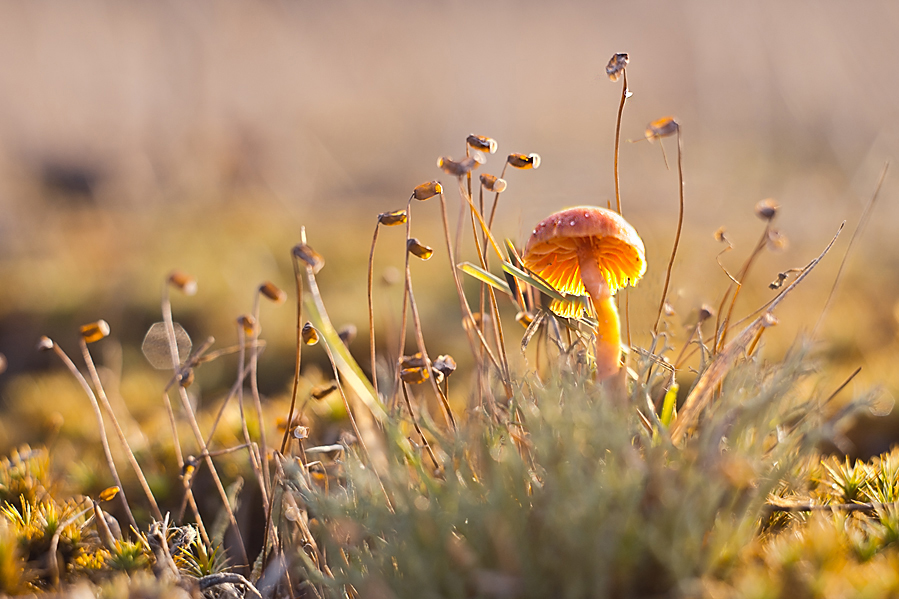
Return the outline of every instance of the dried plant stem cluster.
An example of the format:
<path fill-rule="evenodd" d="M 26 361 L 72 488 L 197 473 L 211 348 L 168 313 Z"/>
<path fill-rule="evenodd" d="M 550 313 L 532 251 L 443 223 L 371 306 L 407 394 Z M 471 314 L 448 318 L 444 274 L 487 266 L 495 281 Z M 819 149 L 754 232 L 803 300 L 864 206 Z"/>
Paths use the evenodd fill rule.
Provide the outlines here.
<path fill-rule="evenodd" d="M 781 365 L 763 366 L 757 358 L 763 333 L 778 322 L 773 312 L 828 254 L 843 227 L 809 264 L 778 274 L 775 297 L 739 321 L 737 302 L 761 251 L 783 249 L 786 240 L 774 225 L 778 206 L 766 199 L 755 208 L 765 225 L 760 239 L 734 275 L 719 260 L 732 246 L 721 229 L 715 236 L 728 246 L 716 259 L 730 282 L 715 310 L 703 305 L 672 360 L 675 338 L 669 293 L 685 218 L 682 126 L 670 116 L 650 123 L 643 136 L 649 141 L 674 136 L 677 144 L 678 219 L 664 277 L 648 268 L 643 242 L 622 213 L 619 171 L 620 135 L 628 88 L 628 54 L 615 54 L 605 70 L 612 81 L 623 80 L 615 132 L 615 209 L 587 205 L 563 209 L 538 223 L 523 247 L 494 235 L 501 194 L 508 192 L 507 171 L 537 169 L 542 159 L 535 153 L 509 153 L 498 174 L 476 173 L 499 148 L 495 139 L 468 135 L 462 160 L 442 156 L 436 164 L 452 185 L 434 179 L 414 187 L 402 208 L 377 215 L 369 253 L 367 278 L 368 356 L 358 361 L 349 348 L 353 334 L 335 329 L 316 279 L 326 260 L 309 245 L 304 228 L 291 253 L 296 299 L 295 368 L 280 443 L 275 440 L 258 380 L 263 299 L 281 305 L 288 295 L 269 281 L 255 287 L 251 311 L 236 317 L 236 346 L 214 350 L 211 337 L 189 354 L 173 316 L 171 291 L 194 295 L 198 286 L 192 276 L 175 270 L 163 282 L 161 306 L 165 369 L 171 372 L 159 405 L 166 414 L 178 476 L 177 511 L 165 514 L 111 405 L 88 346 L 111 334 L 104 320 L 82 326 L 80 347 L 90 381 L 54 341 L 44 337 L 40 348 L 54 351 L 78 381 L 90 403 L 114 487 L 66 511 L 50 546 L 54 548 L 44 585 L 58 588 L 73 563 L 59 563 L 56 547 L 76 544 L 71 527 L 92 528 L 98 540 L 80 559 L 136 571 L 150 563 L 156 581 L 212 597 L 389 597 L 673 596 L 694 584 L 707 589 L 759 539 L 759 524 L 769 535 L 789 514 L 823 511 L 864 513 L 873 527 L 899 525 L 894 508 L 899 494 L 876 486 L 899 467 L 881 464 L 874 470 L 827 465 L 828 481 L 845 490 L 841 498 L 806 489 L 801 502 L 786 502 L 790 481 L 805 473 L 820 440 L 839 441 L 836 423 L 851 410 L 826 411 L 851 378 L 830 395 L 808 397 L 804 349 L 793 351 Z M 458 364 L 437 339 L 426 339 L 411 266 L 440 254 L 444 245 L 460 309 L 454 316 L 467 338 L 472 366 L 469 381 L 449 386 Z M 376 316 L 389 308 L 375 301 L 375 257 L 384 227 L 403 227 L 403 285 L 399 325 L 376 338 Z M 658 311 L 646 318 L 649 348 L 632 345 L 626 299 L 624 348 L 615 294 L 648 275 L 662 283 Z M 196 368 L 225 354 L 236 354 L 236 376 L 210 425 L 199 413 L 190 390 Z M 443 245 L 413 235 L 429 204 L 439 204 Z M 136 495 L 120 477 L 106 429 L 108 421 L 140 487 Z M 326 439 L 310 406 L 329 405 L 342 427 L 337 437 Z M 303 368 L 305 350 L 329 365 L 325 385 L 313 386 Z M 231 443 L 221 444 L 215 433 L 235 408 L 239 425 Z M 221 461 L 239 459 L 252 483 L 251 494 Z M 100 505 L 115 500 L 129 523 L 126 531 Z M 13 520 L 40 503 L 23 492 Z M 0 491 L 15 488 L 9 464 L 0 468 Z M 517 366 L 507 347 L 514 337 L 525 366 Z M 514 311 L 521 339 L 502 327 Z M 447 203 L 458 199 L 457 222 L 451 223 Z M 680 374 L 696 375 L 680 397 Z"/>

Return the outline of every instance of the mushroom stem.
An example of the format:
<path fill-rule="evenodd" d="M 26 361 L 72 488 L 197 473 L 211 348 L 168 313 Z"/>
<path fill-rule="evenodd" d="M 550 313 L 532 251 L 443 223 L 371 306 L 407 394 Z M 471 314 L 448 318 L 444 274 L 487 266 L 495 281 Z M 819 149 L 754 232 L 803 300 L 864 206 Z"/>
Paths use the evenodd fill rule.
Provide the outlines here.
<path fill-rule="evenodd" d="M 617 373 L 620 369 L 621 342 L 620 321 L 617 309 L 607 281 L 597 262 L 595 254 L 591 251 L 578 251 L 578 258 L 581 277 L 585 288 L 591 298 L 597 320 L 595 357 L 596 369 L 596 380 L 602 381 Z"/>
<path fill-rule="evenodd" d="M 609 294 L 602 298 L 598 299 L 591 296 L 598 323 L 596 331 L 596 347 L 595 351 L 596 373 L 597 380 L 601 381 L 617 373 L 620 369 L 621 342 L 620 321 L 616 305 Z"/>

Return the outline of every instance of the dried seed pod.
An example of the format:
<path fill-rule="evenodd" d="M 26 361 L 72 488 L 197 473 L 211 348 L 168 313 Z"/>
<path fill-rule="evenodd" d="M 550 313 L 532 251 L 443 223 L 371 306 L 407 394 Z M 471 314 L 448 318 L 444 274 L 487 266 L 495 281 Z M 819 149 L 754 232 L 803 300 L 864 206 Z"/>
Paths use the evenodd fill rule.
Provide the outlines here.
<path fill-rule="evenodd" d="M 508 156 L 507 159 L 508 164 L 519 169 L 536 169 L 540 167 L 541 159 L 539 155 L 535 153 L 527 154 L 513 153 Z"/>
<path fill-rule="evenodd" d="M 253 336 L 254 333 L 257 332 L 257 324 L 255 319 L 251 315 L 245 314 L 237 317 L 237 322 L 242 328 L 246 336 Z"/>
<path fill-rule="evenodd" d="M 527 311 L 520 311 L 515 315 L 515 320 L 521 324 L 527 329 L 533 321 L 534 315 Z"/>
<path fill-rule="evenodd" d="M 398 211 L 380 213 L 378 216 L 378 223 L 385 226 L 395 226 L 405 224 L 407 221 L 407 214 L 405 210 L 396 210 Z"/>
<path fill-rule="evenodd" d="M 197 291 L 197 281 L 190 275 L 180 270 L 176 270 L 171 272 L 168 278 L 168 282 L 188 296 L 193 296 Z"/>
<path fill-rule="evenodd" d="M 507 183 L 504 179 L 488 174 L 482 174 L 480 177 L 481 184 L 489 191 L 499 193 L 503 192 L 507 188 Z"/>
<path fill-rule="evenodd" d="M 292 436 L 299 440 L 307 439 L 309 435 L 309 431 L 308 427 L 302 426 L 296 426 L 292 432 Z"/>
<path fill-rule="evenodd" d="M 440 194 L 443 192 L 442 186 L 439 181 L 434 180 L 421 184 L 414 188 L 413 195 L 416 200 L 423 201 Z M 443 168 L 439 160 L 438 162 L 438 167 Z"/>
<path fill-rule="evenodd" d="M 784 251 L 789 245 L 788 239 L 777 229 L 769 229 L 767 235 L 766 244 L 769 251 L 776 252 Z"/>
<path fill-rule="evenodd" d="M 771 221 L 777 214 L 779 207 L 771 197 L 758 202 L 755 207 L 755 214 L 761 219 L 767 221 Z"/>
<path fill-rule="evenodd" d="M 774 326 L 779 323 L 778 319 L 770 312 L 766 312 L 761 318 L 761 322 L 762 326 L 766 328 Z"/>
<path fill-rule="evenodd" d="M 288 427 L 287 423 L 286 418 L 280 417 L 276 419 L 276 427 L 279 432 L 284 432 Z M 301 418 L 297 415 L 295 415 L 292 420 L 290 427 L 291 429 L 301 423 Z"/>
<path fill-rule="evenodd" d="M 476 153 L 460 161 L 454 161 L 449 157 L 442 157 L 438 159 L 437 166 L 443 170 L 447 174 L 458 177 L 464 176 L 485 162 L 482 154 Z"/>
<path fill-rule="evenodd" d="M 309 346 L 313 346 L 317 344 L 319 340 L 319 336 L 315 328 L 311 322 L 306 322 L 302 329 L 302 338 L 304 343 Z"/>
<path fill-rule="evenodd" d="M 292 254 L 297 258 L 305 262 L 308 266 L 312 268 L 313 274 L 317 274 L 321 270 L 325 263 L 324 258 L 313 249 L 306 244 L 297 244 L 292 250 Z"/>
<path fill-rule="evenodd" d="M 191 386 L 195 379 L 195 373 L 193 368 L 188 368 L 186 372 L 182 374 L 179 383 L 181 387 L 186 388 Z"/>
<path fill-rule="evenodd" d="M 651 141 L 655 139 L 669 136 L 674 134 L 678 131 L 679 125 L 673 117 L 664 117 L 650 123 L 645 130 L 645 136 L 647 140 Z"/>
<path fill-rule="evenodd" d="M 195 473 L 199 465 L 199 459 L 192 455 L 186 456 L 182 467 L 181 474 L 182 478 L 189 480 L 191 476 Z"/>
<path fill-rule="evenodd" d="M 432 368 L 447 377 L 451 375 L 456 370 L 457 366 L 452 356 L 445 354 L 443 355 L 439 355 L 433 363 Z"/>
<path fill-rule="evenodd" d="M 310 393 L 310 394 L 313 399 L 320 400 L 338 389 L 337 383 L 332 383 L 328 385 L 323 385 L 314 387 Z"/>
<path fill-rule="evenodd" d="M 727 243 L 728 241 L 725 235 L 726 230 L 724 226 L 720 226 L 714 233 L 714 237 L 715 241 L 722 243 Z"/>
<path fill-rule="evenodd" d="M 357 335 L 358 331 L 357 327 L 354 324 L 350 323 L 345 325 L 338 331 L 338 335 L 341 340 L 344 344 L 348 346 L 354 340 Z"/>
<path fill-rule="evenodd" d="M 36 348 L 40 351 L 45 351 L 52 350 L 54 346 L 54 342 L 48 337 L 42 335 Z"/>
<path fill-rule="evenodd" d="M 785 271 L 777 274 L 777 280 L 773 281 L 769 284 L 769 289 L 775 290 L 781 288 L 788 277 L 788 275 Z"/>
<path fill-rule="evenodd" d="M 94 322 L 81 326 L 80 331 L 83 339 L 85 343 L 93 343 L 102 339 L 108 336 L 110 332 L 109 324 L 104 320 L 99 320 Z"/>
<path fill-rule="evenodd" d="M 98 497 L 100 501 L 108 502 L 119 494 L 120 488 L 117 486 L 113 486 L 105 489 L 100 493 Z"/>
<path fill-rule="evenodd" d="M 670 317 L 670 316 L 674 316 L 676 313 L 672 305 L 666 300 L 663 305 L 663 307 L 664 315 Z"/>
<path fill-rule="evenodd" d="M 700 309 L 698 315 L 699 322 L 701 323 L 707 320 L 713 316 L 715 312 L 713 308 L 707 304 L 703 304 Z"/>
<path fill-rule="evenodd" d="M 425 381 L 430 377 L 427 369 L 423 367 L 416 367 L 414 368 L 406 368 L 402 369 L 400 374 L 403 382 L 411 384 L 419 384 Z"/>
<path fill-rule="evenodd" d="M 425 364 L 423 356 L 421 352 L 416 352 L 415 354 L 403 356 L 399 359 L 399 364 L 402 369 L 419 368 L 424 367 Z"/>
<path fill-rule="evenodd" d="M 468 146 L 474 149 L 491 154 L 495 153 L 497 149 L 497 142 L 493 139 L 488 137 L 471 134 L 466 139 Z"/>
<path fill-rule="evenodd" d="M 606 67 L 606 72 L 611 81 L 618 81 L 627 65 L 629 61 L 628 53 L 615 53 L 612 57 Z"/>
<path fill-rule="evenodd" d="M 261 284 L 258 290 L 260 294 L 276 304 L 280 304 L 286 301 L 287 297 L 286 292 L 279 288 L 269 280 Z"/>
<path fill-rule="evenodd" d="M 432 256 L 434 251 L 431 247 L 421 244 L 417 238 L 410 238 L 407 242 L 407 251 L 423 260 L 427 260 Z"/>

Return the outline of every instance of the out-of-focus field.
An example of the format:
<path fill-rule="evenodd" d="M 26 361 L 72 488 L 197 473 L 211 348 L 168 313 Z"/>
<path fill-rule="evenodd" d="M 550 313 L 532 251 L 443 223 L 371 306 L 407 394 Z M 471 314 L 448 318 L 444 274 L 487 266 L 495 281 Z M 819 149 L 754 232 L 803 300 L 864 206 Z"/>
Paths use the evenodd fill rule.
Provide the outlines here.
<path fill-rule="evenodd" d="M 848 225 L 831 254 L 779 311 L 780 324 L 766 335 L 765 357 L 775 359 L 818 319 L 847 245 L 884 163 L 899 155 L 898 7 L 894 3 L 540 2 L 235 2 L 155 3 L 109 1 L 0 3 L 0 350 L 10 362 L 0 381 L 6 416 L 0 418 L 0 446 L 37 438 L 45 429 L 38 414 L 85 411 L 62 401 L 69 384 L 44 374 L 60 364 L 34 349 L 40 335 L 48 334 L 74 353 L 78 325 L 104 317 L 124 351 L 108 340 L 100 357 L 121 376 L 124 397 L 150 410 L 162 384 L 139 352 L 143 334 L 159 317 L 159 294 L 165 274 L 177 267 L 197 276 L 200 291 L 194 298 L 175 298 L 175 315 L 197 342 L 213 334 L 223 346 L 236 341 L 235 317 L 251 310 L 254 288 L 266 278 L 292 290 L 289 251 L 306 225 L 310 242 L 328 261 L 319 278 L 334 323 L 355 323 L 361 331 L 352 348 L 364 364 L 367 349 L 365 279 L 370 239 L 377 213 L 403 207 L 413 186 L 436 177 L 446 182 L 454 219 L 459 202 L 452 181 L 434 166 L 439 155 L 461 156 L 469 132 L 497 138 L 499 151 L 480 172 L 498 173 L 508 152 L 539 152 L 540 170 L 509 172 L 495 233 L 522 243 L 533 224 L 557 208 L 614 201 L 613 134 L 621 84 L 610 83 L 602 71 L 612 52 L 629 52 L 631 98 L 623 115 L 623 139 L 639 139 L 649 121 L 674 114 L 682 125 L 687 209 L 683 244 L 673 273 L 671 330 L 683 342 L 684 326 L 702 303 L 717 304 L 729 281 L 714 260 L 723 247 L 712 235 L 722 225 L 736 248 L 721 259 L 735 273 L 763 228 L 752 207 L 768 196 L 782 205 L 777 224 L 790 243 L 783 253 L 764 253 L 747 280 L 736 310 L 741 317 L 774 295 L 767 285 L 780 271 L 805 265 L 822 250 L 844 219 Z M 880 384 L 887 399 L 899 391 L 897 325 L 899 302 L 898 176 L 889 175 L 865 234 L 859 238 L 818 341 L 834 388 L 857 366 L 863 367 L 846 396 Z M 677 210 L 677 172 L 666 168 L 657 143 L 621 147 L 621 183 L 624 212 L 645 239 L 650 271 L 629 299 L 635 343 L 647 345 L 674 233 Z M 413 267 L 431 352 L 465 354 L 457 301 L 446 261 L 436 204 L 415 205 L 414 233 L 437 250 L 434 260 Z M 286 394 L 293 364 L 294 309 L 263 306 L 262 327 L 269 346 L 261 360 L 261 390 L 274 397 Z M 198 394 L 212 399 L 233 380 L 233 363 L 223 359 L 198 371 Z M 378 282 L 377 319 L 382 333 L 398 320 L 401 286 Z M 376 279 L 402 263 L 402 234 L 384 230 L 376 264 Z M 881 452 L 893 437 L 860 429 L 853 436 L 861 453 Z M 520 329 L 508 326 L 513 354 Z M 897 429 L 894 419 L 865 426 Z M 666 141 L 667 159 L 674 165 L 675 145 Z"/>

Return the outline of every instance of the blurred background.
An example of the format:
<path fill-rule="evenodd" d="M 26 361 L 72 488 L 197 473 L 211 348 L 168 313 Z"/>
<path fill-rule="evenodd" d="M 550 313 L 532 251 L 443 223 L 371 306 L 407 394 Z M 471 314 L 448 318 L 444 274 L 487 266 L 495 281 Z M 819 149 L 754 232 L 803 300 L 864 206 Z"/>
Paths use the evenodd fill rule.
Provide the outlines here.
<path fill-rule="evenodd" d="M 722 225 L 735 249 L 720 258 L 735 273 L 764 229 L 752 207 L 769 196 L 782 206 L 775 224 L 790 243 L 785 250 L 763 253 L 747 279 L 735 312 L 742 318 L 775 294 L 767 287 L 780 271 L 805 265 L 824 248 L 844 219 L 848 223 L 833 252 L 778 312 L 781 324 L 765 336 L 764 358 L 777 360 L 820 315 L 852 233 L 885 163 L 899 155 L 899 5 L 888 2 L 556 2 L 248 1 L 153 2 L 92 0 L 65 3 L 0 1 L 0 347 L 9 367 L 0 377 L 0 446 L 71 432 L 88 405 L 53 356 L 34 351 L 39 335 L 49 335 L 74 355 L 79 325 L 101 318 L 112 324 L 113 337 L 96 349 L 97 359 L 120 378 L 121 392 L 135 411 L 154 409 L 167 374 L 152 369 L 139 350 L 146 330 L 160 318 L 159 294 L 166 274 L 176 267 L 196 276 L 200 290 L 194 298 L 174 297 L 175 316 L 196 342 L 214 334 L 220 347 L 236 342 L 236 316 L 251 311 L 255 286 L 268 279 L 294 294 L 289 254 L 305 225 L 309 241 L 328 261 L 318 279 L 335 325 L 355 324 L 361 332 L 351 347 L 363 364 L 367 353 L 365 279 L 370 241 L 378 213 L 403 207 L 413 186 L 438 177 L 447 185 L 453 220 L 459 205 L 453 182 L 435 167 L 438 156 L 462 157 L 468 133 L 493 136 L 500 148 L 479 171 L 498 174 L 509 152 L 540 153 L 540 170 L 509 172 L 494 233 L 523 244 L 533 224 L 558 208 L 614 202 L 613 139 L 621 83 L 610 83 L 603 70 L 613 52 L 629 52 L 630 98 L 623 115 L 622 139 L 640 140 L 647 122 L 673 114 L 682 127 L 687 208 L 683 244 L 674 269 L 668 327 L 678 344 L 702 303 L 717 305 L 729 282 L 714 260 L 724 246 L 713 235 Z M 843 400 L 875 388 L 889 401 L 899 390 L 899 302 L 898 172 L 888 176 L 865 234 L 858 238 L 816 346 L 828 386 L 835 389 L 857 366 L 863 369 L 842 396 Z M 647 346 L 674 234 L 678 201 L 676 168 L 666 169 L 659 143 L 623 143 L 621 149 L 622 210 L 645 239 L 650 271 L 629 299 L 635 344 Z M 435 201 L 414 206 L 413 234 L 436 249 L 435 258 L 413 267 L 431 354 L 467 352 Z M 260 388 L 274 401 L 287 395 L 292 370 L 295 310 L 288 306 L 262 306 L 262 331 L 269 345 L 261 360 Z M 378 331 L 391 331 L 399 317 L 403 236 L 399 229 L 382 231 L 376 261 Z M 865 420 L 850 433 L 859 455 L 885 450 L 899 429 L 893 418 Z M 214 401 L 232 382 L 234 362 L 224 358 L 200 369 L 195 393 L 200 401 Z M 507 304 L 511 348 L 518 342 L 513 306 Z M 665 139 L 668 162 L 675 166 L 676 145 Z M 323 367 L 323 356 L 312 357 L 310 368 Z"/>

